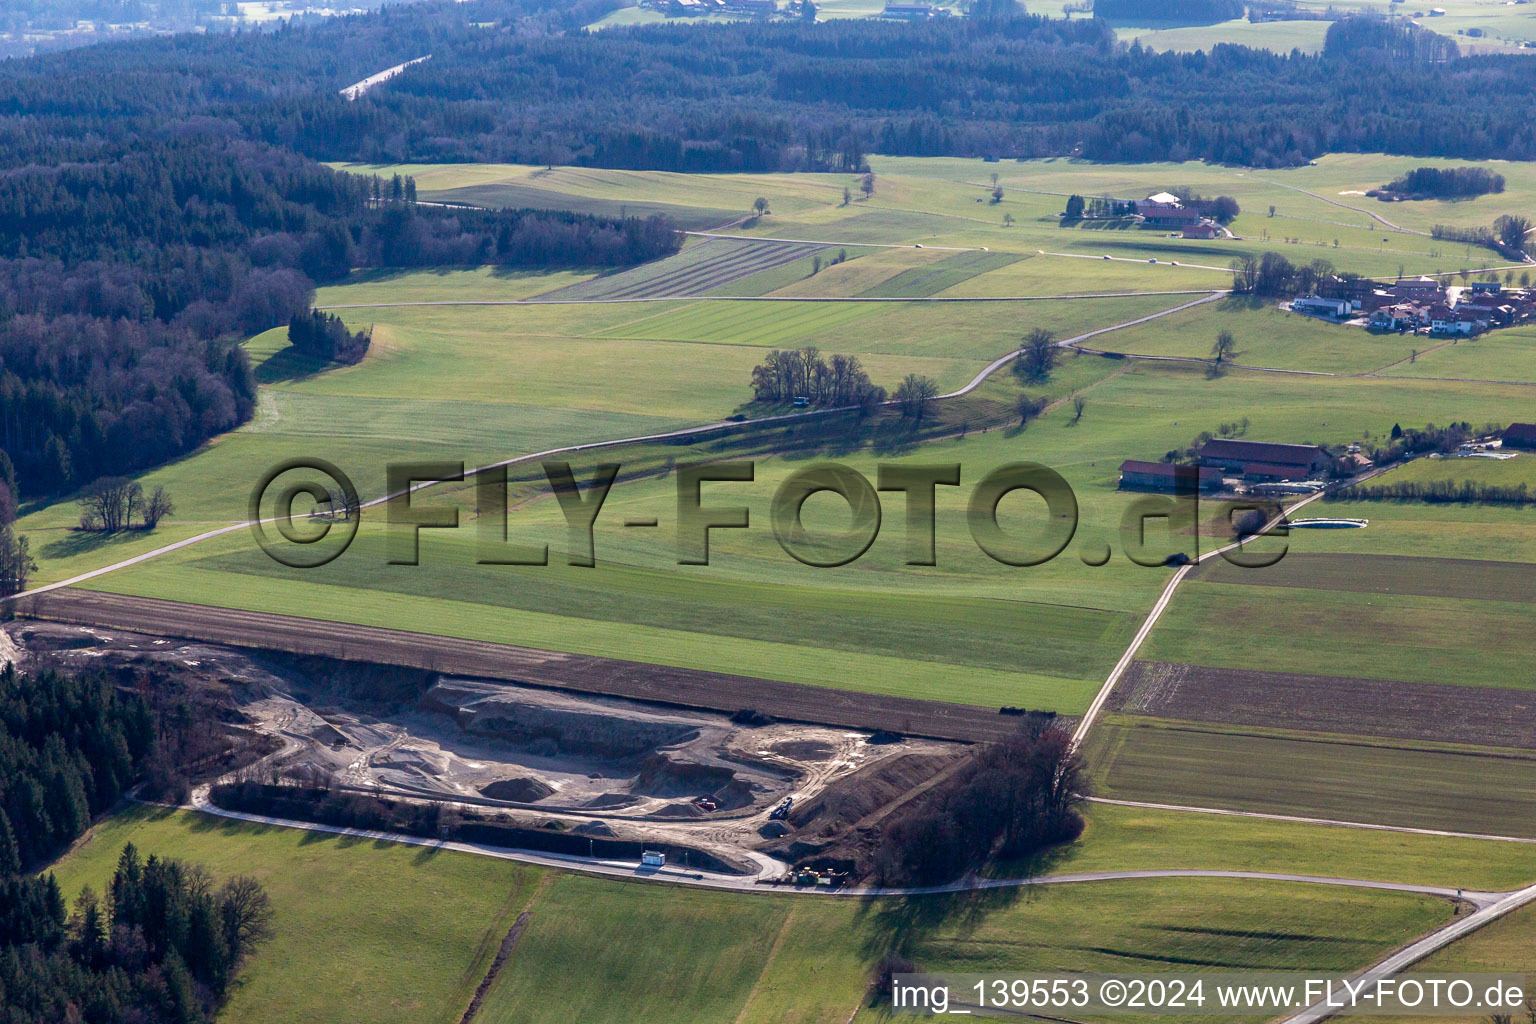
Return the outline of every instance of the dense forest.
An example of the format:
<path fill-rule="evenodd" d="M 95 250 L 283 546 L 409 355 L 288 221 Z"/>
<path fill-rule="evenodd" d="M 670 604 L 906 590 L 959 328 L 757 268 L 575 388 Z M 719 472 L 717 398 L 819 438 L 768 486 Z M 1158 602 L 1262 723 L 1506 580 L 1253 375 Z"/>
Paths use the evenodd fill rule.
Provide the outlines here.
<path fill-rule="evenodd" d="M 213 1020 L 246 956 L 271 933 L 271 905 L 261 885 L 249 877 L 236 877 L 217 887 L 204 867 L 152 856 L 144 860 L 131 844 L 124 848 L 104 898 L 87 888 L 76 900 L 73 913 L 67 913 L 64 898 L 53 875 L 0 877 L 0 1014 L 6 1022 L 77 1022 L 81 1024 L 204 1024 Z"/>

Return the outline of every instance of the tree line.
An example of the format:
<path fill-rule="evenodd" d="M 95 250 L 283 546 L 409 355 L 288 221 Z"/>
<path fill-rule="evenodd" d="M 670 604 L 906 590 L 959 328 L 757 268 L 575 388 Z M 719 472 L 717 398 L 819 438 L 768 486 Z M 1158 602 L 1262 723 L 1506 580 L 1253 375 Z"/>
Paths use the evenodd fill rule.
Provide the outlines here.
<path fill-rule="evenodd" d="M 1184 25 L 1203 25 L 1243 18 L 1246 7 L 1244 0 L 1094 0 L 1092 11 L 1097 17 L 1134 25 L 1145 25 L 1155 23 L 1170 23 Z"/>
<path fill-rule="evenodd" d="M 1505 191 L 1505 180 L 1503 176 L 1481 167 L 1455 167 L 1451 168 L 1419 167 L 1400 176 L 1382 187 L 1380 191 L 1409 199 L 1448 199 L 1472 197 Z"/>
<path fill-rule="evenodd" d="M 209 1024 L 224 1001 L 239 970 L 252 951 L 271 934 L 272 910 L 265 889 L 252 877 L 234 877 L 218 886 L 204 867 L 152 855 L 143 860 L 132 843 L 124 847 L 106 892 L 99 896 L 87 886 L 78 897 L 70 914 L 54 875 L 0 878 L 0 1007 L 7 1021 L 79 1022 L 83 1024 Z"/>
<path fill-rule="evenodd" d="M 1520 104 L 1486 103 L 1483 96 L 1530 94 L 1536 73 L 1519 55 L 1459 56 L 1452 41 L 1427 30 L 1365 16 L 1337 20 L 1322 54 L 1276 54 L 1227 45 L 1187 55 L 1120 47 L 1106 21 L 1010 15 L 890 25 L 877 19 L 645 26 L 595 33 L 547 31 L 554 4 L 473 0 L 459 5 L 415 4 L 284 32 L 149 40 L 16 62 L 0 71 L 0 115 L 13 130 L 0 149 L 14 163 L 92 159 L 174 122 L 186 137 L 235 135 L 324 160 L 513 161 L 703 171 L 858 169 L 865 153 L 1016 157 L 1080 153 L 1090 160 L 1202 160 L 1263 166 L 1295 165 L 1329 151 L 1390 152 L 1482 159 L 1536 157 Z M 335 90 L 378 69 L 431 52 L 433 58 L 348 103 Z"/>
<path fill-rule="evenodd" d="M 1347 501 L 1389 501 L 1422 502 L 1436 504 L 1483 504 L 1521 506 L 1536 503 L 1536 495 L 1527 484 L 1505 485 L 1488 484 L 1465 480 L 1439 480 L 1351 486 L 1328 495 L 1328 500 Z"/>

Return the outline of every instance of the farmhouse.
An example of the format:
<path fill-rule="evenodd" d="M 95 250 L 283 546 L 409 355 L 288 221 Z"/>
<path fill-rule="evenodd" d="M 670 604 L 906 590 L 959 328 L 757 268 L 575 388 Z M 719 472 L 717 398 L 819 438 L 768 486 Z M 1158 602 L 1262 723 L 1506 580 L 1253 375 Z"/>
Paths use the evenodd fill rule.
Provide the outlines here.
<path fill-rule="evenodd" d="M 1425 276 L 1415 280 L 1398 280 L 1392 287 L 1393 296 L 1400 301 L 1433 302 L 1442 300 L 1444 296 L 1443 287 L 1437 280 Z"/>
<path fill-rule="evenodd" d="M 1319 446 L 1249 441 L 1232 439 L 1213 439 L 1201 447 L 1199 457 L 1201 465 L 1221 470 L 1234 471 L 1246 476 L 1252 471 L 1262 480 L 1302 480 L 1326 469 L 1332 460 Z"/>
<path fill-rule="evenodd" d="M 1182 232 L 1182 238 L 1203 239 L 1213 239 L 1220 236 L 1219 230 L 1213 223 L 1202 222 L 1184 228 Z"/>
<path fill-rule="evenodd" d="M 1218 490 L 1222 482 L 1222 475 L 1218 470 L 1207 467 L 1181 466 L 1169 463 L 1128 460 L 1120 465 L 1120 487 L 1127 490 L 1186 491 L 1192 487 L 1204 491 Z"/>
<path fill-rule="evenodd" d="M 1184 207 L 1176 202 L 1172 203 L 1155 202 L 1150 200 L 1136 202 L 1136 212 L 1145 226 L 1164 228 L 1183 228 L 1192 227 L 1201 222 L 1202 218 L 1197 211 Z"/>
<path fill-rule="evenodd" d="M 1502 446 L 1522 448 L 1536 449 L 1536 423 L 1511 423 L 1501 435 Z"/>

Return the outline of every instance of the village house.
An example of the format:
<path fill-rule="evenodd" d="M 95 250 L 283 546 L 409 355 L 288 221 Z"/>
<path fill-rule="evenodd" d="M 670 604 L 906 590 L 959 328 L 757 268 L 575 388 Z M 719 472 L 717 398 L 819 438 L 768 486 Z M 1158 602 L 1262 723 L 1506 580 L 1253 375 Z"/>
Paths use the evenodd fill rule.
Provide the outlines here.
<path fill-rule="evenodd" d="M 1182 232 L 1182 238 L 1199 239 L 1214 239 L 1221 236 L 1220 229 L 1214 224 L 1207 222 L 1202 222 L 1184 228 Z"/>
<path fill-rule="evenodd" d="M 1170 463 L 1127 460 L 1120 465 L 1120 488 L 1127 490 L 1144 490 L 1166 492 L 1211 491 L 1219 489 L 1222 483 L 1222 475 L 1218 470 L 1206 467 L 1182 466 Z"/>

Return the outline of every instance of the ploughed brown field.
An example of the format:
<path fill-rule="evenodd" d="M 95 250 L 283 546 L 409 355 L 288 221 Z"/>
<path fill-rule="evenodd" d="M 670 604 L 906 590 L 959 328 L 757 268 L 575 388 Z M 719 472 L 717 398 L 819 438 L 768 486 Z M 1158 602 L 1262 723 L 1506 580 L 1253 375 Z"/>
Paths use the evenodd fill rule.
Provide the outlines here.
<path fill-rule="evenodd" d="M 1202 582 L 1344 591 L 1348 592 L 1409 595 L 1467 600 L 1483 600 L 1536 603 L 1536 566 L 1530 563 L 1388 555 L 1368 555 L 1337 553 L 1291 554 L 1272 566 L 1259 569 L 1245 569 L 1231 565 L 1223 559 L 1209 559 L 1195 571 Z"/>
<path fill-rule="evenodd" d="M 1536 750 L 1536 691 L 1445 685 L 1135 661 L 1107 700 L 1106 710 L 1159 718 Z"/>

